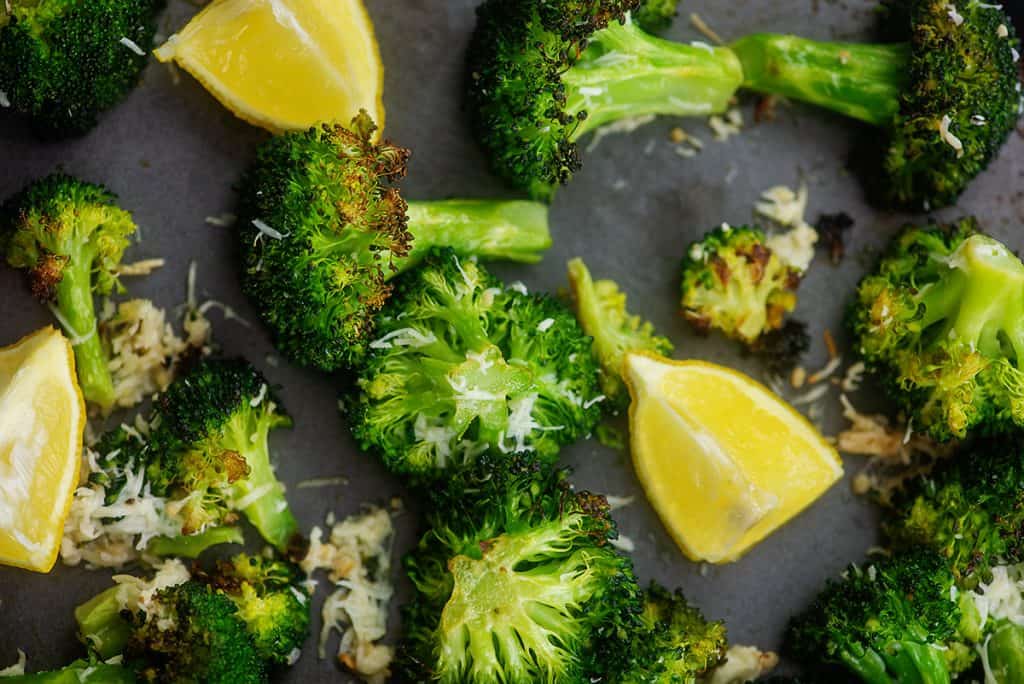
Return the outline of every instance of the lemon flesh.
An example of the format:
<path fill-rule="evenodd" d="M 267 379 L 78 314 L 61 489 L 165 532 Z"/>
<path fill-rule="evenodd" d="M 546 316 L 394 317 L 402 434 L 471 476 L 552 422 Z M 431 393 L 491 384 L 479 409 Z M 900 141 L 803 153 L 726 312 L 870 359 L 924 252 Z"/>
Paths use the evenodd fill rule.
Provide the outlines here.
<path fill-rule="evenodd" d="M 319 123 L 336 121 L 347 123 L 364 108 L 383 129 L 384 111 L 382 100 L 383 69 L 372 23 L 361 0 L 215 0 L 154 53 L 161 62 L 175 61 L 204 85 L 218 100 L 240 118 L 274 132 L 308 128 Z"/>
<path fill-rule="evenodd" d="M 675 362 L 651 354 L 633 353 L 626 356 L 625 376 L 631 392 L 630 429 L 634 467 L 648 497 L 685 555 L 693 560 L 717 563 L 735 560 L 814 502 L 843 475 L 840 457 L 811 424 L 768 389 L 739 372 L 709 363 L 691 361 Z"/>
<path fill-rule="evenodd" d="M 71 344 L 54 328 L 45 328 L 0 351 L 0 563 L 46 573 L 54 566 L 74 491 L 78 483 L 85 418 L 85 406 L 77 384 Z"/>

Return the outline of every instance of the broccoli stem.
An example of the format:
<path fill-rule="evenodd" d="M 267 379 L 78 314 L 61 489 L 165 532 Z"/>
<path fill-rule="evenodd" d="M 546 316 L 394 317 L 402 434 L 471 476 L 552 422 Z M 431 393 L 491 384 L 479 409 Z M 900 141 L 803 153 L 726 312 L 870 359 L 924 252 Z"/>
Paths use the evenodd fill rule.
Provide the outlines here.
<path fill-rule="evenodd" d="M 768 34 L 754 34 L 736 41 L 731 46 L 741 62 L 744 76 L 744 87 L 763 93 L 780 95 L 826 108 L 838 113 L 877 126 L 888 125 L 899 111 L 901 94 L 909 83 L 910 46 L 902 43 L 886 44 L 868 44 L 821 42 L 788 35 Z"/>
<path fill-rule="evenodd" d="M 986 652 L 989 668 L 994 676 L 995 684 L 1024 684 L 1024 627 L 1008 622 L 997 628 L 986 645 Z"/>
<path fill-rule="evenodd" d="M 416 264 L 434 247 L 450 247 L 460 255 L 507 260 L 524 263 L 537 263 L 552 244 L 548 223 L 547 207 L 540 203 L 524 201 L 464 200 L 410 202 L 408 206 L 408 227 L 413 236 L 413 248 L 410 254 L 399 266 L 402 271 Z"/>
<path fill-rule="evenodd" d="M 196 558 L 208 548 L 222 544 L 244 544 L 244 537 L 241 530 L 236 527 L 213 527 L 193 535 L 185 535 L 174 537 L 157 537 L 151 540 L 145 550 L 151 554 L 162 557 L 175 557 Z"/>
<path fill-rule="evenodd" d="M 121 607 L 117 597 L 119 586 L 113 586 L 75 608 L 74 614 L 78 627 L 78 633 L 81 640 L 102 659 L 108 659 L 121 653 L 124 649 L 130 637 L 130 626 L 121 616 Z"/>
<path fill-rule="evenodd" d="M 232 488 L 235 504 L 266 541 L 281 551 L 285 551 L 298 531 L 298 524 L 288 505 L 283 486 L 277 478 L 271 463 L 269 448 L 269 431 L 280 425 L 290 425 L 290 420 L 274 414 L 265 414 L 262 408 L 256 408 L 240 417 L 233 418 L 225 431 L 224 447 L 235 451 L 244 458 L 249 468 L 249 474 L 235 483 Z"/>
<path fill-rule="evenodd" d="M 77 375 L 84 398 L 106 411 L 113 406 L 115 397 L 112 379 L 108 366 L 107 356 L 98 333 L 92 288 L 92 273 L 93 255 L 87 249 L 67 260 L 56 288 L 56 305 L 61 325 L 71 339 L 74 350 Z"/>
<path fill-rule="evenodd" d="M 566 113 L 577 118 L 584 110 L 587 116 L 574 131 L 574 140 L 595 129 L 616 121 L 651 115 L 703 116 L 725 111 L 743 80 L 742 67 L 731 49 L 696 46 L 678 43 L 654 37 L 627 20 L 624 24 L 616 23 L 594 34 L 580 58 L 561 78 L 566 90 Z"/>
<path fill-rule="evenodd" d="M 79 661 L 60 670 L 15 676 L 4 679 L 5 684 L 135 684 L 136 680 L 133 672 L 118 665 L 98 664 L 89 663 L 84 661 Z"/>

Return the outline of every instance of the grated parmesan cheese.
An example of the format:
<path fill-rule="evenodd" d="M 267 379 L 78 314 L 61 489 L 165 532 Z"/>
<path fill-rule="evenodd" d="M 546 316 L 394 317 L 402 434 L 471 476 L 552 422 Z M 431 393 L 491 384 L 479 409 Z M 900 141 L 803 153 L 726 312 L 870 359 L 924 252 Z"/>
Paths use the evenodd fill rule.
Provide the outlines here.
<path fill-rule="evenodd" d="M 610 545 L 617 549 L 626 553 L 633 553 L 636 548 L 635 542 L 629 537 L 620 533 L 616 538 L 609 540 Z"/>
<path fill-rule="evenodd" d="M 341 634 L 337 655 L 340 662 L 367 682 L 383 684 L 390 675 L 389 667 L 394 655 L 392 647 L 376 643 L 386 635 L 390 599 L 395 591 L 390 579 L 392 545 L 394 532 L 390 516 L 386 510 L 374 509 L 364 514 L 352 516 L 332 526 L 328 542 L 323 541 L 323 531 L 318 527 L 311 532 L 309 551 L 300 566 L 311 576 L 318 571 L 326 571 L 328 579 L 337 587 L 325 600 L 322 609 L 323 624 L 320 635 L 318 653 L 321 659 L 325 658 L 327 641 L 333 632 Z"/>
<path fill-rule="evenodd" d="M 0 677 L 10 677 L 21 676 L 25 674 L 25 671 L 27 659 L 26 654 L 20 649 L 18 649 L 18 659 L 16 663 L 6 668 L 0 669 Z"/>
<path fill-rule="evenodd" d="M 604 138 L 610 135 L 621 134 L 629 134 L 654 121 L 656 117 L 653 115 L 642 115 L 644 116 L 628 117 L 600 127 L 595 130 L 591 141 L 586 148 L 586 152 L 591 152 L 596 148 Z"/>
<path fill-rule="evenodd" d="M 815 246 L 820 238 L 817 231 L 805 221 L 805 217 L 808 200 L 808 191 L 806 183 L 802 183 L 797 192 L 784 185 L 775 186 L 761 193 L 762 200 L 755 204 L 755 212 L 759 215 L 789 229 L 787 232 L 770 235 L 767 240 L 768 247 L 779 256 L 783 261 L 802 272 L 807 270 L 814 258 Z"/>
<path fill-rule="evenodd" d="M 735 645 L 728 648 L 725 662 L 701 680 L 702 684 L 743 684 L 757 679 L 762 675 L 771 671 L 778 665 L 779 659 L 778 655 L 772 652 L 761 651 L 758 647 L 739 645 Z"/>
<path fill-rule="evenodd" d="M 709 118 L 708 124 L 712 131 L 715 140 L 721 142 L 728 142 L 730 138 L 740 134 L 744 124 L 742 113 L 738 108 L 731 108 L 724 116 L 714 115 Z"/>
<path fill-rule="evenodd" d="M 119 43 L 127 48 L 137 55 L 140 56 L 145 56 L 146 54 L 138 44 L 132 40 L 127 37 L 123 37 L 119 39 Z"/>
<path fill-rule="evenodd" d="M 189 580 L 191 576 L 189 571 L 180 559 L 170 559 L 156 566 L 156 572 L 150 581 L 131 575 L 115 575 L 111 577 L 117 586 L 116 599 L 122 611 L 144 614 L 146 622 L 155 621 L 157 628 L 163 631 L 174 627 L 174 621 L 160 604 L 154 600 L 157 594 L 164 589 L 182 584 Z"/>
<path fill-rule="evenodd" d="M 947 114 L 941 119 L 939 131 L 941 139 L 947 144 L 955 150 L 957 158 L 963 157 L 964 153 L 964 149 L 962 141 L 948 129 L 952 122 L 951 117 Z"/>
<path fill-rule="evenodd" d="M 230 227 L 234 225 L 237 219 L 236 215 L 229 213 L 221 213 L 223 214 L 207 216 L 204 220 L 206 224 L 217 227 Z"/>

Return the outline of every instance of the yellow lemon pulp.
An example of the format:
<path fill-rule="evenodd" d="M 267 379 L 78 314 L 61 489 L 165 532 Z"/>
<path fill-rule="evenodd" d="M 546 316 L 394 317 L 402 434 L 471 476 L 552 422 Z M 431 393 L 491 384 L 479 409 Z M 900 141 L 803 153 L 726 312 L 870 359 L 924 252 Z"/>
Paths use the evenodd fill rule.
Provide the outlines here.
<path fill-rule="evenodd" d="M 843 475 L 840 457 L 811 424 L 768 389 L 739 372 L 709 363 L 692 361 L 675 362 L 651 354 L 633 353 L 626 356 L 625 376 L 631 392 L 630 427 L 633 458 L 637 474 L 653 506 L 684 553 L 691 559 L 718 563 L 735 560 L 812 503 Z"/>
<path fill-rule="evenodd" d="M 161 62 L 175 61 L 196 78 L 231 111 L 244 120 L 275 132 L 306 128 L 322 122 L 348 122 L 364 108 L 383 129 L 383 69 L 372 23 L 361 0 L 215 0 L 154 53 Z"/>
<path fill-rule="evenodd" d="M 85 419 L 85 407 L 77 382 L 71 344 L 54 328 L 45 328 L 0 351 L 0 563 L 47 573 L 54 565 L 60 546 L 64 525 L 78 481 Z"/>

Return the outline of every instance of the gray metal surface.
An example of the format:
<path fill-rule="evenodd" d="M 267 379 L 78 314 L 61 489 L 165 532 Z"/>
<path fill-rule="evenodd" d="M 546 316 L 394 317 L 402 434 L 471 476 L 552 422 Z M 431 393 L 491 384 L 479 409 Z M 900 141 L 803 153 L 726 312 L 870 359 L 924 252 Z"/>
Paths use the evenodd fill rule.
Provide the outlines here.
<path fill-rule="evenodd" d="M 849 123 L 798 107 L 780 108 L 776 121 L 753 125 L 750 100 L 743 100 L 746 131 L 726 143 L 713 142 L 704 121 L 659 120 L 627 136 L 610 136 L 585 155 L 585 168 L 553 203 L 554 247 L 539 267 L 497 267 L 498 274 L 547 291 L 565 287 L 565 260 L 583 255 L 596 276 L 616 278 L 631 296 L 632 306 L 674 339 L 678 356 L 713 360 L 761 374 L 730 342 L 694 336 L 676 312 L 677 266 L 687 244 L 715 224 L 750 221 L 757 194 L 771 185 L 809 183 L 811 221 L 820 213 L 845 210 L 857 219 L 845 262 L 836 269 L 820 254 L 801 290 L 797 316 L 810 322 L 816 343 L 805 365 L 816 368 L 826 360 L 821 331 L 831 329 L 842 344 L 841 310 L 864 266 L 863 254 L 881 245 L 907 217 L 876 212 L 864 204 L 857 184 L 843 169 L 854 128 Z M 172 308 L 184 300 L 187 264 L 197 262 L 200 292 L 229 304 L 253 323 L 258 319 L 238 288 L 230 232 L 204 224 L 204 217 L 233 210 L 233 184 L 263 133 L 236 119 L 186 75 L 176 86 L 167 68 L 153 63 L 137 91 L 84 139 L 57 144 L 38 142 L 21 124 L 0 113 L 0 198 L 62 164 L 66 171 L 111 187 L 142 226 L 142 239 L 127 258 L 165 257 L 169 265 L 148 278 L 129 281 L 130 293 Z M 860 557 L 876 538 L 875 511 L 850 493 L 849 478 L 861 466 L 858 457 L 846 457 L 847 477 L 812 508 L 735 564 L 719 567 L 693 565 L 682 557 L 643 498 L 626 456 L 586 440 L 565 452 L 579 486 L 614 495 L 636 495 L 636 503 L 618 513 L 621 531 L 636 543 L 635 561 L 640 578 L 680 587 L 710 615 L 727 621 L 733 640 L 777 648 L 787 619 L 806 602 L 826 578 Z M 407 198 L 482 197 L 510 194 L 488 171 L 470 136 L 461 109 L 462 53 L 472 27 L 474 0 L 368 0 L 386 65 L 387 136 L 415 151 L 404 189 Z M 340 517 L 404 493 L 401 484 L 372 459 L 357 451 L 335 408 L 341 380 L 283 364 L 273 368 L 264 361 L 273 350 L 263 329 L 221 320 L 215 313 L 215 337 L 227 353 L 245 355 L 282 387 L 283 400 L 297 420 L 295 429 L 272 439 L 285 483 L 343 474 L 348 486 L 290 491 L 291 504 L 305 529 L 321 522 L 330 510 Z M 75 605 L 109 584 L 109 573 L 59 566 L 47 577 L 0 567 L 0 666 L 15 660 L 17 648 L 27 651 L 31 670 L 57 666 L 79 655 L 71 611 Z M 698 12 L 726 39 L 754 30 L 793 31 L 814 37 L 864 38 L 871 25 L 873 1 L 796 0 L 691 1 L 685 9 Z M 1019 228 L 1024 217 L 1024 142 L 1015 134 L 996 163 L 945 216 L 976 213 L 991 232 L 1017 250 L 1024 247 Z M 21 276 L 4 266 L 0 270 L 0 344 L 7 344 L 51 321 L 49 313 L 30 298 Z M 346 681 L 331 661 L 318 663 L 313 642 L 284 681 Z M 677 155 L 667 135 L 680 124 L 706 141 L 705 152 L 690 160 Z M 185 0 L 173 0 L 162 24 L 165 35 L 180 27 L 196 7 Z M 398 554 L 414 541 L 416 502 L 405 496 L 410 511 L 399 519 Z M 832 435 L 841 425 L 836 394 L 825 403 L 824 430 Z M 670 34 L 679 40 L 702 39 L 682 18 Z M 858 400 L 870 406 L 876 393 L 868 386 Z"/>

